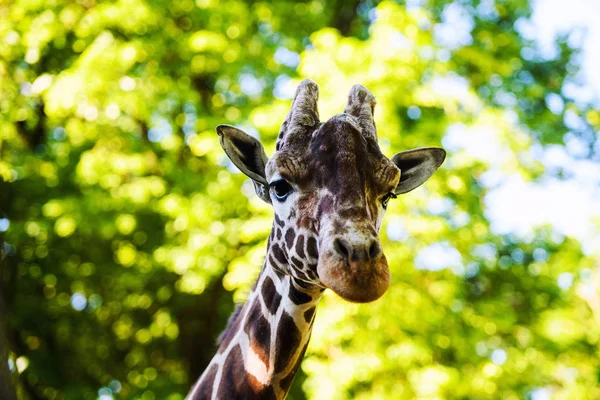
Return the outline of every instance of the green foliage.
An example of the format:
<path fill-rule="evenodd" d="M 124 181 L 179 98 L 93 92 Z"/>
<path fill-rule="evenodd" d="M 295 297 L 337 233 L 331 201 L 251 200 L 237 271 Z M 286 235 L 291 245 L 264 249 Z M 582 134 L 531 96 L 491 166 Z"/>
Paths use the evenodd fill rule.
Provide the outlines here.
<path fill-rule="evenodd" d="M 272 215 L 241 175 L 232 171 L 219 145 L 213 128 L 222 122 L 255 128 L 269 151 L 290 103 L 276 91 L 307 76 L 320 84 L 322 120 L 341 111 L 350 86 L 361 82 L 377 97 L 376 119 L 383 151 L 389 155 L 407 148 L 439 145 L 447 131 L 458 124 L 491 132 L 501 156 L 495 163 L 460 150 L 450 154 L 445 166 L 421 189 L 391 204 L 382 235 L 394 278 L 388 294 L 372 305 L 354 305 L 328 294 L 321 305 L 311 343 L 290 397 L 296 399 L 525 398 L 536 388 L 549 388 L 557 398 L 599 398 L 598 341 L 600 337 L 597 259 L 583 253 L 576 239 L 558 236 L 550 226 L 528 240 L 495 234 L 484 212 L 482 175 L 492 168 L 533 180 L 544 174 L 544 165 L 528 156 L 532 144 L 562 143 L 563 117 L 546 109 L 546 95 L 559 93 L 565 79 L 577 72 L 571 49 L 562 41 L 558 58 L 542 61 L 531 44 L 514 31 L 515 20 L 529 16 L 529 4 L 522 0 L 499 2 L 484 13 L 478 0 L 459 2 L 473 21 L 472 40 L 447 49 L 435 41 L 433 32 L 448 1 L 429 0 L 419 8 L 388 2 L 257 2 L 202 0 L 193 1 L 23 1 L 0 3 L 0 217 L 11 223 L 0 238 L 4 243 L 0 280 L 6 313 L 11 368 L 19 379 L 20 398 L 61 399 L 93 399 L 112 392 L 115 398 L 181 399 L 213 355 L 215 338 L 223 328 L 235 301 L 242 302 L 261 266 Z M 434 272 L 414 267 L 420 249 L 439 244 L 459 251 L 461 265 L 442 261 L 443 270 Z M 585 137 L 600 127 L 599 112 L 565 99 L 565 108 L 581 116 L 587 125 L 575 134 Z M 465 82 L 461 95 L 440 90 L 439 78 Z M 563 271 L 579 278 L 569 290 L 560 289 L 555 282 Z M 430 212 L 431 201 L 450 202 L 445 212 Z M 400 225 L 404 235 L 392 234 Z"/>

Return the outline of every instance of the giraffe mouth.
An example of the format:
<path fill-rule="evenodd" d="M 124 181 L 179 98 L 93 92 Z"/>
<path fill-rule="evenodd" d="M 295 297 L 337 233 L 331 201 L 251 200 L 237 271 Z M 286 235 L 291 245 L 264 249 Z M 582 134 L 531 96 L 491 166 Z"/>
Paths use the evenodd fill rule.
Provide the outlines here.
<path fill-rule="evenodd" d="M 381 297 L 386 291 L 390 284 L 390 272 L 385 255 L 381 254 L 375 259 L 366 261 L 353 261 L 341 260 L 334 256 L 326 256 L 318 263 L 317 270 L 322 284 L 347 301 L 359 303 L 365 303 L 374 301 Z"/>

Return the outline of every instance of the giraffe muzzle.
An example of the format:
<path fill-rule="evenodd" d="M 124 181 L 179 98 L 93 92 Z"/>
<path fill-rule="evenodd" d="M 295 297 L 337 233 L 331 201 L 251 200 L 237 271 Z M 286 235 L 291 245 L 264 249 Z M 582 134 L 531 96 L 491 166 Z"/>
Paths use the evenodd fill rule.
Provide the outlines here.
<path fill-rule="evenodd" d="M 338 236 L 333 238 L 321 254 L 317 268 L 321 282 L 341 297 L 351 302 L 364 303 L 374 301 L 383 295 L 389 286 L 390 282 L 390 273 L 386 257 L 383 253 L 378 239 L 374 237 L 358 240 L 352 240 L 342 236 Z"/>

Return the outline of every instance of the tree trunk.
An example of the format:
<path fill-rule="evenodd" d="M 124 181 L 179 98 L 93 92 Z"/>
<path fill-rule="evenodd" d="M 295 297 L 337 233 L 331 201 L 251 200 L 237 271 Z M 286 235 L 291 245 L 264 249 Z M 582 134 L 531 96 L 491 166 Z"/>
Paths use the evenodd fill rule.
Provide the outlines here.
<path fill-rule="evenodd" d="M 17 400 L 14 382 L 14 379 L 8 367 L 9 356 L 8 353 L 8 345 L 7 336 L 5 330 L 5 326 L 7 313 L 3 303 L 1 293 L 2 287 L 0 282 L 0 399 L 5 400 Z M 0 267 L 1 269 L 1 262 Z"/>

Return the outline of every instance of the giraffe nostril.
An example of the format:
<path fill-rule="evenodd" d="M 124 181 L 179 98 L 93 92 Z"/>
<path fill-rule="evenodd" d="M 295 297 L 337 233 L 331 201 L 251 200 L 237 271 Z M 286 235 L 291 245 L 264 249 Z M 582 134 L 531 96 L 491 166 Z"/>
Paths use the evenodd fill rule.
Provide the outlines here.
<path fill-rule="evenodd" d="M 338 238 L 337 237 L 334 241 L 334 248 L 337 253 L 347 259 L 350 257 L 350 246 L 345 240 Z"/>
<path fill-rule="evenodd" d="M 374 240 L 370 246 L 369 249 L 369 255 L 371 260 L 374 260 L 381 252 L 381 247 L 378 241 L 376 240 Z"/>

